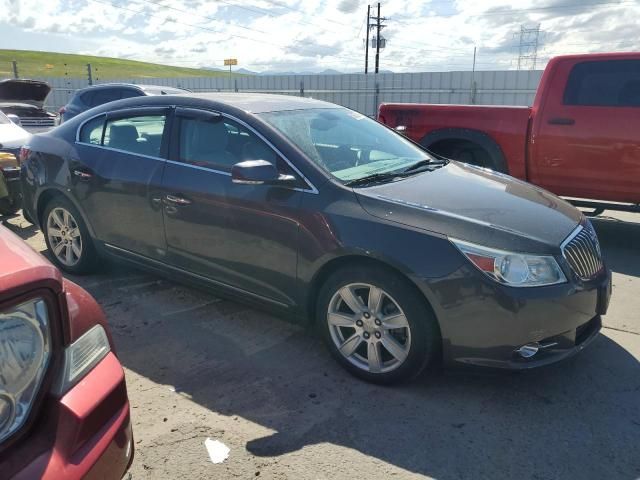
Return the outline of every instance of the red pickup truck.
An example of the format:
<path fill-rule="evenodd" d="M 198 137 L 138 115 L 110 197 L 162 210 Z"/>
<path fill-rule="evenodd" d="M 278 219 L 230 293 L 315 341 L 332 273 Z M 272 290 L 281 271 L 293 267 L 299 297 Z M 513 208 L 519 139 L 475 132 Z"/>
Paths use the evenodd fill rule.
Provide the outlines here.
<path fill-rule="evenodd" d="M 379 106 L 378 119 L 439 155 L 503 172 L 538 185 L 560 196 L 567 197 L 577 206 L 594 208 L 593 215 L 607 209 L 640 211 L 640 53 L 564 55 L 552 59 L 544 72 L 532 107 L 459 105 L 383 104 Z"/>

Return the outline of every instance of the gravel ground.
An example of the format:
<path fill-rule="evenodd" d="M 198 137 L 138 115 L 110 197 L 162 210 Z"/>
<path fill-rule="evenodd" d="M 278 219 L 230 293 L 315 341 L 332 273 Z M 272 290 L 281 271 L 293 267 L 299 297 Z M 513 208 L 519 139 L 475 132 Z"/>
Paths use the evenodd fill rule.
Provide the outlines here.
<path fill-rule="evenodd" d="M 387 388 L 372 386 L 352 378 L 332 361 L 319 340 L 304 329 L 248 307 L 123 266 L 107 265 L 101 274 L 71 278 L 89 291 L 107 311 L 119 355 L 126 371 L 136 442 L 136 455 L 131 472 L 134 479 L 185 479 L 236 478 L 298 479 L 421 478 L 593 478 L 640 479 L 640 215 L 613 214 L 595 221 L 609 267 L 614 271 L 614 296 L 602 335 L 581 355 L 560 365 L 522 374 L 430 373 L 411 384 Z M 5 223 L 38 251 L 45 251 L 42 235 L 19 215 Z M 230 448 L 230 456 L 223 464 L 211 464 L 204 443 L 207 438 L 221 441 Z"/>

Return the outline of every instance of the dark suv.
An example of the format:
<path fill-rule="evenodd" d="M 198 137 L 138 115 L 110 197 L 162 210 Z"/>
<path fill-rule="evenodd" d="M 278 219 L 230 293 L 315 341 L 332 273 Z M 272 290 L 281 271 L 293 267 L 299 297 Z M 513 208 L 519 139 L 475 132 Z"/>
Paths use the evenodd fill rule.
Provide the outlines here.
<path fill-rule="evenodd" d="M 188 90 L 172 87 L 153 85 L 140 85 L 121 83 L 111 83 L 90 86 L 76 91 L 76 92 L 67 105 L 61 107 L 59 111 L 60 117 L 60 123 L 67 121 L 81 113 L 94 107 L 110 102 L 123 99 L 142 96 L 175 94 L 186 93 Z"/>

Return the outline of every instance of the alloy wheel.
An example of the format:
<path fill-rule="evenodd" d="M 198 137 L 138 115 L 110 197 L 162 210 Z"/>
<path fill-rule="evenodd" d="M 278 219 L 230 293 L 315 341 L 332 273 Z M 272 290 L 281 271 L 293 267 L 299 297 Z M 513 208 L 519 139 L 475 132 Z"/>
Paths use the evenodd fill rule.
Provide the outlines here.
<path fill-rule="evenodd" d="M 411 343 L 411 329 L 406 316 L 399 304 L 385 290 L 370 284 L 359 283 L 342 286 L 332 297 L 328 307 L 327 318 L 331 338 L 341 354 L 356 367 L 371 373 L 385 373 L 395 370 L 403 364 L 409 354 Z"/>
<path fill-rule="evenodd" d="M 53 254 L 59 262 L 66 266 L 73 267 L 81 260 L 83 245 L 79 226 L 72 214 L 64 208 L 60 207 L 56 207 L 50 211 L 47 220 L 47 229 L 46 231 L 50 246 Z"/>

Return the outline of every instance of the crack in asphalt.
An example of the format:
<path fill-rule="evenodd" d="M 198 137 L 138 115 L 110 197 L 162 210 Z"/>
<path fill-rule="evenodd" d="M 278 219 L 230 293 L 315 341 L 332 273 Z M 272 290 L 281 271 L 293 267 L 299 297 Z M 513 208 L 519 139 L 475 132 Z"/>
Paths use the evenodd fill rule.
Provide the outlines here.
<path fill-rule="evenodd" d="M 635 335 L 640 335 L 640 333 L 613 327 L 603 326 L 603 329 L 609 329 L 625 333 L 627 333 Z"/>

